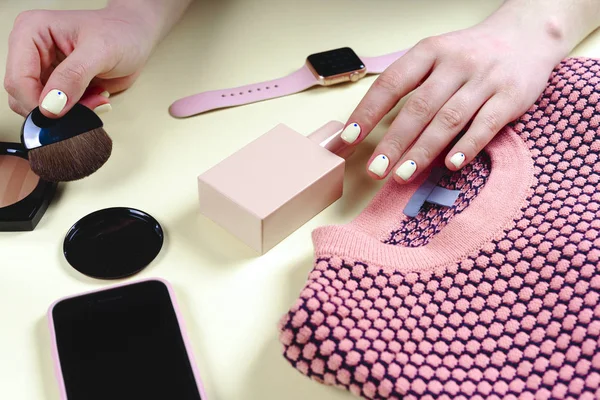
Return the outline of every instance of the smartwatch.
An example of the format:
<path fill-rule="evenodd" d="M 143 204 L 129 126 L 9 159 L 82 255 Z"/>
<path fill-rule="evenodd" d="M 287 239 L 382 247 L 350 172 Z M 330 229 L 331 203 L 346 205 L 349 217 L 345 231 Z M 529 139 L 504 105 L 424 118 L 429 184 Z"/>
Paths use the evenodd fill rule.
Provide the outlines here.
<path fill-rule="evenodd" d="M 284 96 L 300 92 L 317 85 L 328 86 L 339 84 L 345 82 L 355 82 L 369 74 L 379 74 L 404 54 L 406 50 L 375 57 L 359 57 L 350 47 L 346 47 L 313 54 L 308 56 L 303 67 L 284 77 L 268 81 L 228 89 L 208 91 L 196 94 L 177 100 L 170 106 L 169 111 L 172 116 L 180 118 L 196 115 L 212 110 L 242 105 Z"/>

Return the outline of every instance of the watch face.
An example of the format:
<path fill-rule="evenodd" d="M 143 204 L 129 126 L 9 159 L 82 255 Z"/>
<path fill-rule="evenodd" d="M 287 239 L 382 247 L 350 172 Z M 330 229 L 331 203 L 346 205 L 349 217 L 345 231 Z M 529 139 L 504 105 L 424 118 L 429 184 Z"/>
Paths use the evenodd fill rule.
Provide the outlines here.
<path fill-rule="evenodd" d="M 336 49 L 314 54 L 308 56 L 308 60 L 317 74 L 325 78 L 341 74 L 360 70 L 364 68 L 364 64 L 352 49 L 347 47 Z"/>

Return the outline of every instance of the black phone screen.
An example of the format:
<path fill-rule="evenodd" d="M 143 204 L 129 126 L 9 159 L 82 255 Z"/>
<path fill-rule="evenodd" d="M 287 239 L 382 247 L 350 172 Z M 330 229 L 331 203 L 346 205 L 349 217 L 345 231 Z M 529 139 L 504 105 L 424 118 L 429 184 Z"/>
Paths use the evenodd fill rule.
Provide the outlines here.
<path fill-rule="evenodd" d="M 56 304 L 52 312 L 55 327 L 58 352 L 68 400 L 84 400 L 107 399 L 118 400 L 153 399 L 202 400 L 199 392 L 167 287 L 160 281 L 150 280 L 64 300 Z"/>

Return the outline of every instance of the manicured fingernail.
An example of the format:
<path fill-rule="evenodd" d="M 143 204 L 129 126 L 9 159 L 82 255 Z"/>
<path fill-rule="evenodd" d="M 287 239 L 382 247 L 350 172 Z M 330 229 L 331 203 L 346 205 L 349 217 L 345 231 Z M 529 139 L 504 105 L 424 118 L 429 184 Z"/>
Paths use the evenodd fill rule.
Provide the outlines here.
<path fill-rule="evenodd" d="M 111 104 L 107 103 L 105 104 L 103 104 L 97 107 L 93 110 L 96 114 L 100 114 L 108 112 L 112 110 L 112 108 Z"/>
<path fill-rule="evenodd" d="M 460 167 L 463 163 L 465 159 L 465 155 L 463 153 L 459 152 L 455 154 L 450 158 L 450 162 L 457 168 L 461 168 Z"/>
<path fill-rule="evenodd" d="M 102 91 L 104 92 L 100 93 L 100 95 L 106 98 L 109 98 L 110 97 L 110 93 L 107 91 Z"/>
<path fill-rule="evenodd" d="M 359 136 L 361 132 L 361 130 L 360 126 L 356 123 L 352 123 L 345 128 L 341 135 L 342 140 L 350 144 L 354 142 Z"/>
<path fill-rule="evenodd" d="M 377 156 L 373 160 L 370 164 L 368 169 L 372 172 L 380 177 L 382 177 L 385 173 L 389 165 L 389 161 L 388 157 L 382 154 Z"/>
<path fill-rule="evenodd" d="M 66 104 L 68 99 L 66 94 L 62 90 L 53 89 L 46 95 L 41 104 L 41 107 L 51 113 L 56 115 L 60 113 L 64 108 Z"/>
<path fill-rule="evenodd" d="M 396 170 L 396 174 L 401 178 L 406 181 L 413 175 L 417 168 L 417 166 L 415 162 L 411 160 L 407 160 Z"/>

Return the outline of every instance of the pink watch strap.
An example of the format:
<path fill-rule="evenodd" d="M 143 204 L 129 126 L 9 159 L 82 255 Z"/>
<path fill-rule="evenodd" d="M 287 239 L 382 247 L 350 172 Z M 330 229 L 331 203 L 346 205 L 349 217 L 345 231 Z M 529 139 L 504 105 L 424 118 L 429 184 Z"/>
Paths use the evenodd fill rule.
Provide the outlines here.
<path fill-rule="evenodd" d="M 302 68 L 282 78 L 228 89 L 203 92 L 177 100 L 170 106 L 169 111 L 172 116 L 180 118 L 191 116 L 215 109 L 237 106 L 285 96 L 303 91 L 319 83 L 306 64 Z M 382 72 L 407 51 L 403 50 L 398 52 L 376 57 L 360 57 L 366 67 L 368 74 L 377 74 Z"/>
<path fill-rule="evenodd" d="M 210 110 L 247 104 L 284 96 L 300 92 L 318 84 L 318 80 L 305 64 L 302 68 L 282 78 L 244 86 L 229 89 L 209 91 L 193 95 L 177 100 L 170 106 L 169 111 L 172 116 L 177 117 L 186 117 L 205 112 Z"/>
<path fill-rule="evenodd" d="M 372 57 L 360 57 L 364 63 L 367 69 L 367 74 L 377 74 L 382 73 L 385 69 L 408 51 L 409 50 L 403 50 L 401 51 L 392 53 L 380 56 Z"/>

